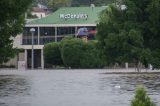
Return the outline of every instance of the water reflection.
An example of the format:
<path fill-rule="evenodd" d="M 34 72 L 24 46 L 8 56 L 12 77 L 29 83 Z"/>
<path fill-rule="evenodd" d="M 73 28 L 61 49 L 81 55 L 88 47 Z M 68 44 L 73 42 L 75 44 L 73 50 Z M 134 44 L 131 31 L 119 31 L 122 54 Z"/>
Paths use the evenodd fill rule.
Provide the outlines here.
<path fill-rule="evenodd" d="M 151 75 L 134 75 L 130 76 L 132 75 L 128 76 L 130 75 L 126 76 L 121 76 L 119 79 L 119 81 L 123 82 L 125 90 L 124 88 L 124 90 L 127 91 L 131 91 L 135 90 L 132 88 L 134 88 L 138 85 L 142 85 L 145 86 L 149 94 L 158 95 L 158 93 L 160 90 L 160 76 L 158 75 L 153 74 Z M 125 87 L 126 86 L 128 87 Z"/>
<path fill-rule="evenodd" d="M 153 74 L 147 75 L 148 74 L 141 75 L 137 75 L 135 74 L 131 75 L 127 74 L 129 75 L 111 75 L 104 77 L 100 79 L 101 85 L 100 83 L 101 87 L 101 90 L 105 90 L 110 88 L 110 90 L 109 91 L 111 95 L 112 95 L 132 95 L 133 98 L 133 96 L 135 88 L 139 85 L 143 85 L 146 89 L 148 94 L 152 97 L 154 101 L 158 104 L 160 103 L 159 99 L 160 93 L 160 75 Z M 124 98 L 119 98 L 119 102 L 120 104 L 123 100 L 124 102 Z M 129 102 L 131 98 L 127 98 L 130 96 L 127 96 L 125 99 Z M 115 87 L 117 86 L 120 86 L 120 88 Z"/>
<path fill-rule="evenodd" d="M 120 74 L 114 75 L 116 74 L 100 74 L 102 73 L 97 71 L 92 70 L 82 71 L 71 70 L 67 71 L 62 70 L 46 71 L 41 71 L 37 71 L 29 72 L 15 72 L 10 74 L 4 75 L 0 75 L 0 106 L 129 106 L 134 93 L 134 90 L 137 85 L 144 85 L 152 99 L 157 102 L 157 106 L 160 106 L 160 100 L 159 102 L 160 94 L 159 96 L 160 90 L 160 75 L 153 74 L 149 75 L 141 74 L 143 75 L 137 75 L 131 74 L 133 75 L 126 74 L 124 75 Z"/>
<path fill-rule="evenodd" d="M 7 102 L 7 101 L 11 101 L 10 97 L 11 98 L 15 98 L 22 97 L 28 95 L 29 95 L 30 86 L 29 85 L 27 81 L 26 80 L 26 79 L 19 77 L 21 76 L 7 75 L 0 75 L 0 106 L 10 106 L 12 105 L 8 105 L 11 104 L 13 105 L 11 106 L 13 106 L 16 104 L 8 103 Z"/>
<path fill-rule="evenodd" d="M 29 92 L 27 92 L 29 89 L 30 88 L 28 84 L 25 79 L 17 77 L 18 76 L 0 76 L 0 95 L 1 93 L 0 97 L 2 97 L 10 95 L 25 95 Z"/>

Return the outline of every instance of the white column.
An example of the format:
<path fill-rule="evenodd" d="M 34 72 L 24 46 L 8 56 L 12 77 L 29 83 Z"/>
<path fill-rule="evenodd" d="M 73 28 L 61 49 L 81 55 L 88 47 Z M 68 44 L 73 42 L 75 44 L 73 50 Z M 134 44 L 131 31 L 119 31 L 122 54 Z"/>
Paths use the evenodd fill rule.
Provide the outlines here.
<path fill-rule="evenodd" d="M 77 26 L 75 26 L 75 38 L 77 33 L 78 29 Z"/>
<path fill-rule="evenodd" d="M 55 42 L 57 42 L 57 26 L 55 26 Z"/>
<path fill-rule="evenodd" d="M 149 69 L 152 70 L 153 68 L 153 67 L 150 63 L 149 65 Z"/>
<path fill-rule="evenodd" d="M 27 68 L 28 68 L 27 65 L 27 57 L 28 53 L 26 48 L 25 50 L 25 54 L 24 59 L 26 67 Z"/>
<path fill-rule="evenodd" d="M 78 28 L 79 27 L 75 26 L 75 35 L 77 32 Z"/>
<path fill-rule="evenodd" d="M 125 68 L 128 69 L 128 62 L 125 63 Z"/>
<path fill-rule="evenodd" d="M 17 56 L 16 61 L 16 68 L 18 68 L 19 57 L 19 53 L 17 53 L 16 56 Z"/>
<path fill-rule="evenodd" d="M 41 49 L 41 68 L 44 69 L 44 58 L 43 49 Z"/>
<path fill-rule="evenodd" d="M 40 27 L 38 27 L 38 45 L 40 45 Z"/>

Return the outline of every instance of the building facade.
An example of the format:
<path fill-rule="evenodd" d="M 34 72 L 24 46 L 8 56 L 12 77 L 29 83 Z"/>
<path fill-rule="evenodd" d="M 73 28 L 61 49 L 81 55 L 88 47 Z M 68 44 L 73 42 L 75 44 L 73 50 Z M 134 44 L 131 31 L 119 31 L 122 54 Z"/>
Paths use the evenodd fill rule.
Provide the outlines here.
<path fill-rule="evenodd" d="M 31 13 L 31 15 L 36 16 L 38 18 L 43 18 L 47 16 L 48 14 L 47 15 L 48 11 L 48 10 L 43 8 L 35 7 L 33 7 Z"/>
<path fill-rule="evenodd" d="M 33 28 L 35 29 L 34 38 L 34 54 L 35 68 L 44 68 L 44 61 L 43 50 L 44 44 L 51 42 L 56 42 L 61 41 L 64 37 L 69 36 L 73 36 L 77 35 L 78 29 L 87 28 L 87 29 L 89 32 L 93 32 L 95 33 L 97 22 L 98 24 L 98 17 L 101 11 L 105 9 L 107 7 L 65 7 L 67 8 L 62 8 L 53 13 L 48 16 L 47 17 L 31 21 L 27 23 L 26 24 L 23 30 L 21 46 L 20 44 L 18 47 L 24 49 L 24 60 L 26 64 L 26 67 L 29 68 L 31 67 L 31 59 L 32 39 L 30 29 Z"/>

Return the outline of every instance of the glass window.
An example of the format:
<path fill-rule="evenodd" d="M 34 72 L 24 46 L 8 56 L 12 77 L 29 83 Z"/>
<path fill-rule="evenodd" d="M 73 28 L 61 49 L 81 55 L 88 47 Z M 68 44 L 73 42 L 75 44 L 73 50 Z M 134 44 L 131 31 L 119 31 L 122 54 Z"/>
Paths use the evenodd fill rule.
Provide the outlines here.
<path fill-rule="evenodd" d="M 33 35 L 37 36 L 38 34 L 38 28 L 36 27 L 24 27 L 23 30 L 23 36 L 31 36 L 30 28 L 31 30 L 31 28 L 35 28 L 35 34 Z"/>
<path fill-rule="evenodd" d="M 57 30 L 57 34 L 60 35 L 70 35 L 75 34 L 75 27 L 58 27 Z"/>
<path fill-rule="evenodd" d="M 53 27 L 40 27 L 40 36 L 54 36 L 55 34 L 55 28 Z"/>

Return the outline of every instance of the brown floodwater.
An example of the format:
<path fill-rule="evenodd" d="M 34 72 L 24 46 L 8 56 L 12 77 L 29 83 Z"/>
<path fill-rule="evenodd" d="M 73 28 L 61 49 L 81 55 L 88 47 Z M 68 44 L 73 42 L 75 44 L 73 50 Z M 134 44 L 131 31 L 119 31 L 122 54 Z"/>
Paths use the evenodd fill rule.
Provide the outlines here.
<path fill-rule="evenodd" d="M 96 70 L 45 70 L 23 71 L 8 71 L 2 70 L 4 71 L 0 71 L 0 106 L 130 106 L 130 102 L 134 95 L 134 90 L 137 85 L 142 85 L 146 87 L 147 92 L 154 102 L 159 106 L 160 106 L 160 74 L 139 74 L 141 75 L 131 74 L 102 74 L 106 71 Z"/>

